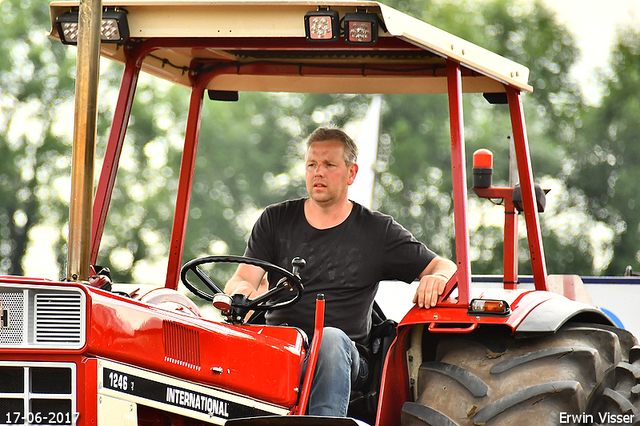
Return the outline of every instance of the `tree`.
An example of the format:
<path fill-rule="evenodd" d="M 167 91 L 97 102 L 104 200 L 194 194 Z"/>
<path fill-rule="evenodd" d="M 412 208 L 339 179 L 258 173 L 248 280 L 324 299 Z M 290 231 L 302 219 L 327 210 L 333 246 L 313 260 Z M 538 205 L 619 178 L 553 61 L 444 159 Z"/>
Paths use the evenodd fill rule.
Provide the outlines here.
<path fill-rule="evenodd" d="M 371 97 L 359 95 L 313 95 L 242 93 L 239 103 L 205 102 L 184 259 L 212 253 L 242 254 L 252 222 L 265 205 L 305 194 L 299 165 L 304 153 L 303 140 L 318 125 L 348 126 L 363 116 Z M 10 90 L 0 95 L 0 134 L 4 141 L 0 196 L 0 246 L 3 272 L 18 273 L 28 242 L 28 230 L 44 226 L 54 229 L 58 266 L 64 265 L 64 225 L 67 221 L 68 179 L 70 159 L 69 117 L 72 107 L 75 49 L 42 38 L 48 24 L 46 1 L 5 0 L 1 6 L 6 18 L 0 63 L 0 78 Z M 505 0 L 486 2 L 404 2 L 393 0 L 388 4 L 530 67 L 535 93 L 524 97 L 536 177 L 560 188 L 554 215 L 541 217 L 547 248 L 553 248 L 553 256 L 547 256 L 550 272 L 587 271 L 594 262 L 592 238 L 580 233 L 567 233 L 558 218 L 570 211 L 582 216 L 584 223 L 607 231 L 615 221 L 586 210 L 586 198 L 579 182 L 568 179 L 573 163 L 566 160 L 582 125 L 580 96 L 576 86 L 565 77 L 576 58 L 572 39 L 540 2 L 519 6 Z M 142 77 L 135 102 L 98 263 L 110 266 L 116 282 L 145 281 L 162 284 L 165 271 L 189 91 Z M 454 256 L 453 245 L 448 116 L 445 96 L 385 96 L 376 186 L 379 209 L 390 214 L 444 256 Z M 465 99 L 466 135 L 469 157 L 475 148 L 488 147 L 496 153 L 496 179 L 506 180 L 509 124 L 506 107 L 488 105 L 481 96 L 470 96 Z M 495 215 L 484 208 L 472 211 L 474 273 L 500 273 L 502 229 L 489 219 Z M 104 150 L 122 66 L 104 65 L 100 84 L 97 158 Z M 25 114 L 30 117 L 29 126 L 17 124 Z M 31 247 L 37 244 L 37 238 L 31 237 Z"/>
<path fill-rule="evenodd" d="M 609 226 L 597 236 L 604 242 L 612 244 L 601 255 L 610 261 L 605 272 L 612 275 L 622 274 L 627 265 L 637 265 L 640 260 L 640 217 L 637 210 L 640 206 L 640 198 L 635 190 L 640 175 L 636 166 L 640 158 L 640 148 L 637 142 L 640 124 L 640 42 L 639 31 L 630 29 L 619 34 L 619 40 L 612 56 L 612 74 L 602 80 L 605 95 L 600 105 L 588 108 L 585 114 L 584 126 L 579 134 L 578 144 L 573 153 L 568 182 L 582 189 L 588 198 L 588 211 Z"/>
<path fill-rule="evenodd" d="M 44 1 L 25 2 L 14 0 L 5 0 L 0 5 L 4 22 L 0 29 L 0 79 L 3 89 L 0 93 L 0 257 L 0 273 L 16 274 L 21 275 L 23 271 L 22 261 L 29 244 L 29 234 L 36 226 L 46 224 L 59 228 L 68 215 L 63 206 L 60 191 L 65 185 L 60 176 L 69 174 L 69 161 L 70 145 L 59 134 L 58 120 L 68 114 L 68 99 L 73 96 L 72 57 L 65 48 L 47 39 L 45 25 L 48 21 L 48 6 Z"/>
<path fill-rule="evenodd" d="M 191 206 L 191 213 L 184 259 L 209 254 L 243 254 L 248 236 L 253 224 L 264 207 L 285 199 L 306 196 L 302 160 L 304 156 L 304 138 L 318 126 L 332 124 L 342 127 L 355 117 L 363 117 L 369 102 L 370 96 L 354 95 L 347 96 L 283 94 L 241 93 L 239 103 L 208 102 L 205 107 L 201 129 Z M 224 276 L 215 276 L 221 283 L 226 281 Z"/>
<path fill-rule="evenodd" d="M 563 173 L 568 155 L 575 139 L 575 129 L 583 125 L 580 116 L 582 102 L 578 87 L 568 79 L 568 71 L 577 58 L 575 46 L 567 31 L 540 2 L 523 5 L 501 0 L 490 2 L 389 2 L 393 6 L 488 49 L 530 67 L 530 80 L 534 86 L 534 93 L 524 95 L 525 109 L 533 164 L 536 180 L 552 183 L 554 189 L 549 196 L 549 210 L 540 217 L 546 245 L 552 255 L 546 257 L 550 271 L 555 273 L 592 271 L 593 260 L 589 235 L 568 232 L 559 224 L 560 212 L 569 211 L 584 215 L 584 205 L 577 202 L 580 198 L 566 196 L 567 189 Z M 451 184 L 448 171 L 450 167 L 448 116 L 446 101 L 435 97 L 412 96 L 385 97 L 390 113 L 383 118 L 383 128 L 386 134 L 381 155 L 389 159 L 382 168 L 378 187 L 381 209 L 391 214 L 439 252 L 454 257 L 453 249 Z M 490 148 L 495 154 L 495 177 L 499 185 L 507 185 L 510 124 L 506 106 L 489 106 L 480 95 L 465 96 L 465 132 L 469 166 L 472 152 L 478 148 Z M 489 211 L 471 195 L 470 199 L 471 245 L 474 274 L 502 273 L 502 228 L 496 225 L 496 210 Z M 530 272 L 525 241 L 521 239 L 521 273 Z M 581 222 L 593 225 L 598 221 L 585 216 Z"/>

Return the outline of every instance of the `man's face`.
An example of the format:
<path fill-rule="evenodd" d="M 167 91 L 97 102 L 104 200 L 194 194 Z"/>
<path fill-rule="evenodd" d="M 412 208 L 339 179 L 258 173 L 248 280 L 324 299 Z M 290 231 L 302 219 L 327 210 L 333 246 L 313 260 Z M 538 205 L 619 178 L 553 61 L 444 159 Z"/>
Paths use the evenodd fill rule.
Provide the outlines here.
<path fill-rule="evenodd" d="M 355 178 L 357 171 L 357 165 L 352 165 L 348 167 L 345 162 L 344 149 L 343 144 L 339 141 L 324 141 L 322 142 L 315 142 L 308 148 L 306 159 L 306 187 L 311 199 L 320 204 L 327 205 L 334 204 L 339 201 L 347 199 L 348 195 L 348 186 L 352 184 Z"/>

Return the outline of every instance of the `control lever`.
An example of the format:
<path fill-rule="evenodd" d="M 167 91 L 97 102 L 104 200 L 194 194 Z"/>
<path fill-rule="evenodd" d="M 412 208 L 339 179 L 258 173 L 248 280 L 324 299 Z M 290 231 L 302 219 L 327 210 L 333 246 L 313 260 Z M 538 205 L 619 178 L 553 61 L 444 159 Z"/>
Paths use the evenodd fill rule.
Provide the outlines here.
<path fill-rule="evenodd" d="M 299 271 L 307 265 L 305 260 L 299 257 L 295 257 L 291 262 L 292 266 L 292 274 L 300 279 Z M 278 286 L 282 285 L 285 290 L 293 291 L 293 288 L 286 277 L 284 277 L 277 283 L 277 287 Z"/>
<path fill-rule="evenodd" d="M 292 273 L 297 276 L 299 277 L 299 271 L 305 267 L 307 262 L 303 259 L 299 257 L 295 257 L 292 261 Z"/>

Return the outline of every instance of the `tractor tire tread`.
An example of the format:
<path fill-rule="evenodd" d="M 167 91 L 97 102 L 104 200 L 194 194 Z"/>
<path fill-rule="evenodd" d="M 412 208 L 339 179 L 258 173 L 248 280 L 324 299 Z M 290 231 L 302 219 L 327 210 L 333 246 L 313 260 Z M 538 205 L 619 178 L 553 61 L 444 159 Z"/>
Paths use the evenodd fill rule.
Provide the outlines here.
<path fill-rule="evenodd" d="M 401 426 L 451 425 L 462 426 L 528 424 L 557 425 L 563 413 L 586 416 L 599 413 L 604 409 L 611 409 L 613 414 L 618 414 L 621 407 L 631 413 L 640 415 L 640 381 L 637 377 L 640 366 L 640 346 L 631 333 L 612 326 L 586 323 L 568 323 L 555 333 L 545 333 L 520 339 L 508 333 L 494 332 L 488 328 L 465 335 L 435 336 L 430 349 L 431 357 L 420 365 L 413 388 L 416 398 L 404 406 Z"/>
<path fill-rule="evenodd" d="M 582 388 L 579 382 L 569 380 L 546 383 L 523 389 L 501 398 L 479 410 L 474 417 L 475 424 L 484 424 L 506 410 L 533 398 L 544 398 L 567 391 L 572 394 L 578 393 Z"/>
<path fill-rule="evenodd" d="M 402 410 L 402 423 L 404 424 L 430 426 L 459 426 L 448 417 L 442 413 L 429 407 L 417 403 L 409 402 L 404 402 Z"/>
<path fill-rule="evenodd" d="M 467 370 L 458 366 L 443 362 L 423 362 L 420 367 L 420 371 L 430 371 L 442 374 L 451 378 L 459 383 L 475 397 L 477 398 L 486 396 L 489 388 L 486 383 L 474 374 Z"/>
<path fill-rule="evenodd" d="M 634 408 L 629 399 L 624 396 L 620 393 L 612 389 L 608 388 L 603 391 L 603 396 L 615 403 L 616 407 L 621 413 L 626 414 L 634 410 Z"/>

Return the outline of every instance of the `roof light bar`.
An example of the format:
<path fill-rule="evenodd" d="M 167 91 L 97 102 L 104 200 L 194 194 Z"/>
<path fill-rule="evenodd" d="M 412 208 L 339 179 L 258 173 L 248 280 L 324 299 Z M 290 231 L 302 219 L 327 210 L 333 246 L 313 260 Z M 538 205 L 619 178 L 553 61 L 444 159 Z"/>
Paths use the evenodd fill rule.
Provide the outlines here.
<path fill-rule="evenodd" d="M 126 13 L 123 9 L 105 8 L 102 15 L 101 36 L 102 43 L 112 43 L 123 44 L 129 37 L 129 31 Z M 73 10 L 60 16 L 56 20 L 56 24 L 58 33 L 63 44 L 77 45 L 78 41 L 78 27 L 79 15 L 78 10 Z"/>
<path fill-rule="evenodd" d="M 380 19 L 377 14 L 368 12 L 363 9 L 356 9 L 356 13 L 349 13 L 345 14 L 341 24 L 340 18 L 337 11 L 333 11 L 328 7 L 319 7 L 317 11 L 313 11 L 306 13 L 304 18 L 305 24 L 305 36 L 308 41 L 336 41 L 339 37 L 343 28 L 344 38 L 347 43 L 356 44 L 374 44 L 377 42 L 379 30 L 381 23 Z"/>
<path fill-rule="evenodd" d="M 361 10 L 357 10 L 356 13 L 346 13 L 343 19 L 344 37 L 346 42 L 354 44 L 375 44 L 378 38 L 379 18 L 375 13 L 371 13 Z"/>
<path fill-rule="evenodd" d="M 469 306 L 468 315 L 498 315 L 505 316 L 510 315 L 511 311 L 509 306 L 507 302 L 502 300 L 482 299 L 472 299 Z"/>
<path fill-rule="evenodd" d="M 308 12 L 304 17 L 305 27 L 305 33 L 307 41 L 330 41 L 337 40 L 340 35 L 340 28 L 339 15 L 337 11 L 333 11 L 328 8 L 318 8 L 317 11 Z"/>

